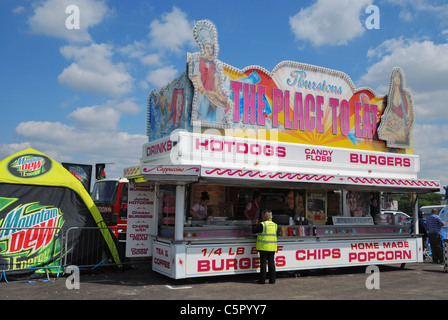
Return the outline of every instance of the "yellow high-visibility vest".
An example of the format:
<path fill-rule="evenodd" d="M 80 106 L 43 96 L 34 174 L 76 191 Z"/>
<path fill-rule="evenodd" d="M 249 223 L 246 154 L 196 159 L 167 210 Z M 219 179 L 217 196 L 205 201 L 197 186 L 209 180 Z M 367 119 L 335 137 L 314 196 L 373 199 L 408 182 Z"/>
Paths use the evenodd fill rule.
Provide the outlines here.
<path fill-rule="evenodd" d="M 262 232 L 258 234 L 257 238 L 256 249 L 262 251 L 277 251 L 277 224 L 271 221 L 264 221 L 261 223 L 263 227 L 263 231 Z"/>

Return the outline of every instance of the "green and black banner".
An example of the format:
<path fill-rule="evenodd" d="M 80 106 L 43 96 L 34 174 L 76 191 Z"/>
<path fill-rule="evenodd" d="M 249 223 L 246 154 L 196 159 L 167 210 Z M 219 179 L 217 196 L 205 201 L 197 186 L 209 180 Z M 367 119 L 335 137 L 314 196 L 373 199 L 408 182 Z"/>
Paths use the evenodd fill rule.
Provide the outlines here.
<path fill-rule="evenodd" d="M 86 190 L 90 193 L 90 189 L 92 177 L 92 165 L 81 164 L 75 163 L 67 163 L 63 162 L 61 163 L 64 168 L 65 168 L 82 183 Z"/>
<path fill-rule="evenodd" d="M 11 156 L 0 162 L 0 271 L 6 271 L 18 278 L 31 278 L 37 276 L 45 271 L 52 272 L 59 272 L 58 268 L 65 262 L 69 265 L 76 265 L 89 256 L 100 256 L 105 254 L 113 259 L 116 264 L 121 264 L 116 241 L 108 229 L 92 228 L 88 227 L 106 227 L 98 210 L 81 182 L 72 175 L 61 165 L 47 156 L 33 149 L 28 149 Z M 72 232 L 69 237 L 65 237 L 73 227 L 81 227 L 82 232 Z"/>

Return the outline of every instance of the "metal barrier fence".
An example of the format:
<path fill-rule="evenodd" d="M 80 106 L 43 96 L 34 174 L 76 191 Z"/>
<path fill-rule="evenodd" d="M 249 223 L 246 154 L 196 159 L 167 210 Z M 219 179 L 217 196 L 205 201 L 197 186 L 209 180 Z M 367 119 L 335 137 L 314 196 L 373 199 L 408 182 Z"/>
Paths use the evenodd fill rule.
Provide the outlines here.
<path fill-rule="evenodd" d="M 108 230 L 115 235 L 119 228 L 115 227 L 72 227 L 66 231 L 64 243 L 65 248 L 64 261 L 64 265 L 72 264 L 84 268 L 93 268 L 99 266 L 113 266 L 117 264 L 109 257 L 102 255 L 104 247 L 93 246 L 92 244 L 97 244 L 103 242 L 104 238 L 101 230 Z M 76 249 L 75 253 L 72 253 L 70 249 L 72 243 L 77 241 L 78 239 L 82 239 L 72 251 Z M 124 245 L 116 240 L 116 244 L 119 246 Z"/>
<path fill-rule="evenodd" d="M 0 280 L 6 279 L 6 275 L 11 273 L 20 274 L 31 273 L 38 270 L 45 273 L 49 278 L 49 274 L 64 274 L 65 268 L 69 265 L 75 265 L 79 268 L 91 269 L 101 266 L 113 266 L 117 265 L 110 257 L 105 254 L 105 241 L 102 233 L 102 229 L 107 229 L 113 234 L 117 234 L 117 228 L 103 227 L 72 227 L 64 231 L 60 228 L 54 227 L 34 227 L 22 228 L 18 227 L 16 228 L 0 228 Z M 124 243 L 117 240 L 115 245 L 123 246 L 119 251 L 124 249 Z M 123 261 L 119 264 L 124 265 Z"/>

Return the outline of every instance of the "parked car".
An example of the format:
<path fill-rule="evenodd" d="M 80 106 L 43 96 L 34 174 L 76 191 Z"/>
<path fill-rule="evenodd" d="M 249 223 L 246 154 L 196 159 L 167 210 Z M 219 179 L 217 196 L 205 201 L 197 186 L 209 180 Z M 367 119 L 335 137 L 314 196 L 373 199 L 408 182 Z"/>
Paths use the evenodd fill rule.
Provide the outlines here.
<path fill-rule="evenodd" d="M 381 210 L 380 214 L 375 217 L 375 220 L 376 224 L 402 224 L 402 225 L 410 223 L 411 217 L 407 214 L 401 211 L 397 210 Z"/>
<path fill-rule="evenodd" d="M 423 213 L 423 218 L 426 219 L 430 215 L 433 208 L 437 209 L 439 213 L 441 212 L 444 207 L 445 209 L 445 205 L 432 205 L 430 206 L 424 206 L 420 207 L 420 209 Z"/>

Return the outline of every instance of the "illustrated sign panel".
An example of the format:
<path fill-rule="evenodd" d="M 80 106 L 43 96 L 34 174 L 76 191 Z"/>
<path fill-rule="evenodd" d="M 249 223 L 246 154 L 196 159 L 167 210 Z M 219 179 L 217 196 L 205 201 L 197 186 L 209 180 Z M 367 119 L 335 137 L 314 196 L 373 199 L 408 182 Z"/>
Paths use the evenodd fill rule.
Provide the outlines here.
<path fill-rule="evenodd" d="M 187 72 L 158 92 L 153 91 L 150 95 L 148 103 L 149 110 L 148 131 L 150 141 L 160 138 L 177 128 L 193 132 L 205 132 L 212 129 L 224 136 L 245 137 L 254 134 L 260 139 L 267 137 L 265 131 L 276 130 L 278 141 L 365 150 L 407 153 L 412 153 L 413 104 L 411 94 L 405 87 L 404 74 L 400 68 L 394 68 L 391 75 L 390 90 L 388 96 L 377 96 L 373 90 L 368 88 L 357 88 L 346 73 L 326 68 L 292 61 L 281 61 L 271 72 L 259 66 L 254 66 L 238 69 L 219 60 L 218 33 L 214 24 L 206 19 L 197 22 L 193 32 L 201 51 L 187 54 Z"/>

